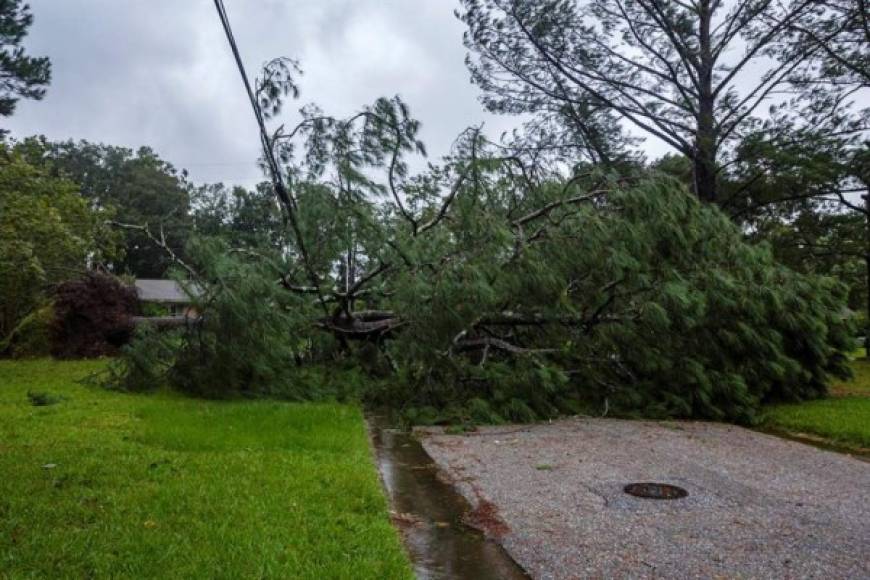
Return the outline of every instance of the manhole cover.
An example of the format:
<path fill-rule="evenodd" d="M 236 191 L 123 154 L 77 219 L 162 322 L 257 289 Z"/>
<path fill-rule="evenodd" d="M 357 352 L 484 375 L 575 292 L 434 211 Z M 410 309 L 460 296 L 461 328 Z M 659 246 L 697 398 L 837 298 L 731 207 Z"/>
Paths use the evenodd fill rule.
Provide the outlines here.
<path fill-rule="evenodd" d="M 684 489 L 673 485 L 658 483 L 650 483 L 635 483 L 629 484 L 624 487 L 624 492 L 628 494 L 636 497 L 652 499 L 678 499 L 686 497 L 689 493 Z"/>

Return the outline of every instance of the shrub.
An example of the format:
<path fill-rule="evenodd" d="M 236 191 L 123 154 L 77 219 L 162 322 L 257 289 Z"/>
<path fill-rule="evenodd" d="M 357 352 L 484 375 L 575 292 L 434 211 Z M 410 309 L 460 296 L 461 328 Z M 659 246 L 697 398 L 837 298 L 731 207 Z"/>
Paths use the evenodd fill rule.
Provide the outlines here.
<path fill-rule="evenodd" d="M 89 272 L 83 278 L 63 283 L 56 290 L 54 319 L 52 325 L 52 354 L 59 358 L 84 358 L 118 354 L 119 348 L 130 340 L 134 329 L 131 317 L 137 313 L 138 298 L 135 289 L 120 282 L 117 278 L 103 273 Z"/>

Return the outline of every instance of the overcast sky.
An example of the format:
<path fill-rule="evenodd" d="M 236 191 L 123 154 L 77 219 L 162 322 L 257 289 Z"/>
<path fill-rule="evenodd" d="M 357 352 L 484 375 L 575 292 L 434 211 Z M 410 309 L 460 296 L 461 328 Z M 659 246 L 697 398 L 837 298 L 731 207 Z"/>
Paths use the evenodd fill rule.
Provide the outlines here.
<path fill-rule="evenodd" d="M 255 165 L 259 154 L 256 126 L 211 0 L 30 0 L 35 21 L 25 44 L 31 55 L 51 57 L 54 78 L 43 101 L 20 101 L 15 115 L 2 121 L 16 138 L 39 133 L 55 140 L 73 138 L 133 147 L 148 145 L 177 167 L 188 169 L 194 182 L 222 182 L 251 186 L 263 177 Z M 434 159 L 446 153 L 456 136 L 467 126 L 485 122 L 485 132 L 493 138 L 517 124 L 517 120 L 484 113 L 464 63 L 463 25 L 453 16 L 457 3 L 450 0 L 224 0 L 249 74 L 254 74 L 262 63 L 278 55 L 299 58 L 305 74 L 300 79 L 302 94 L 299 105 L 316 101 L 328 114 L 347 115 L 380 96 L 401 95 L 422 124 L 422 137 Z"/>

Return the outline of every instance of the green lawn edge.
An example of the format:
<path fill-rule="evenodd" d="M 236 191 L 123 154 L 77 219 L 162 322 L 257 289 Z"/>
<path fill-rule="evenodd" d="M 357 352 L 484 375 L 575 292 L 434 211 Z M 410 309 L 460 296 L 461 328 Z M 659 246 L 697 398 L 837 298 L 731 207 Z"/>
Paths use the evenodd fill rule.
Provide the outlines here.
<path fill-rule="evenodd" d="M 798 403 L 772 405 L 765 409 L 761 429 L 772 433 L 794 438 L 838 450 L 863 455 L 870 455 L 870 362 L 862 356 L 852 361 L 853 378 L 849 381 L 835 383 L 831 388 L 831 396 L 823 399 Z"/>

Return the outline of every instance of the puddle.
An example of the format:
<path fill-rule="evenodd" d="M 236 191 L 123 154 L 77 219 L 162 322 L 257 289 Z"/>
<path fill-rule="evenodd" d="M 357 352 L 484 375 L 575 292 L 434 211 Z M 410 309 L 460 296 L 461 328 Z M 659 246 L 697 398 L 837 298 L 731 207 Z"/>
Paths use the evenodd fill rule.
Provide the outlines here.
<path fill-rule="evenodd" d="M 435 464 L 417 440 L 409 433 L 390 428 L 384 416 L 370 416 L 368 420 L 375 448 L 378 467 L 394 513 L 394 522 L 402 531 L 417 577 L 426 580 L 432 579 L 515 580 L 529 578 L 499 544 L 485 538 L 482 533 L 463 524 L 462 517 L 472 509 L 467 500 L 447 484 L 438 479 Z"/>

